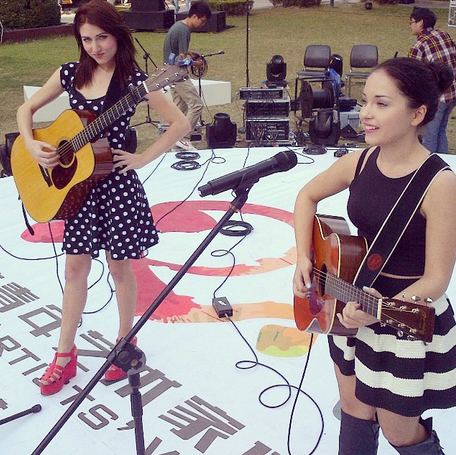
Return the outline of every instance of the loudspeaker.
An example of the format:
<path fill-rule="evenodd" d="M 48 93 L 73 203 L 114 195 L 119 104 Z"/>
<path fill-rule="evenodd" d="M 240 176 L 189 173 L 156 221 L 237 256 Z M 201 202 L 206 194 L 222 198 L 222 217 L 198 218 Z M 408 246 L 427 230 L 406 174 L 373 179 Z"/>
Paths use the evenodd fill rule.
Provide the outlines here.
<path fill-rule="evenodd" d="M 214 115 L 214 122 L 210 125 L 206 125 L 206 137 L 208 148 L 214 149 L 215 148 L 229 148 L 233 147 L 236 141 L 237 131 L 237 127 L 236 123 L 231 122 L 229 114 L 223 113 L 218 113 Z"/>
<path fill-rule="evenodd" d="M 168 9 L 164 0 L 131 0 L 131 11 L 160 11 Z"/>
<path fill-rule="evenodd" d="M 167 10 L 163 11 L 152 11 L 148 12 L 128 11 L 124 13 L 124 19 L 127 26 L 132 29 L 137 30 L 165 30 L 170 28 L 174 23 L 174 14 L 173 10 Z"/>
<path fill-rule="evenodd" d="M 336 145 L 340 137 L 340 119 L 338 109 L 321 109 L 313 112 L 312 117 L 309 122 L 309 135 L 312 143 L 324 145 Z"/>
<path fill-rule="evenodd" d="M 192 33 L 199 32 L 219 32 L 225 30 L 226 26 L 226 12 L 222 11 L 212 11 L 211 17 L 202 28 L 192 30 Z M 176 21 L 183 20 L 188 17 L 187 11 L 182 13 L 177 13 L 176 17 Z"/>

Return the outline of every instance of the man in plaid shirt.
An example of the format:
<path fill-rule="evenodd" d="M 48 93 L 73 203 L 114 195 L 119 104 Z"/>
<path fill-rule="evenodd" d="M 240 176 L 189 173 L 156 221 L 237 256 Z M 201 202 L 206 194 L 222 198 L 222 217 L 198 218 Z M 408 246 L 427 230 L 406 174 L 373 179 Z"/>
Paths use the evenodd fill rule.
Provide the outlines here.
<path fill-rule="evenodd" d="M 451 66 L 456 76 L 456 47 L 454 41 L 448 33 L 434 28 L 436 21 L 436 17 L 434 13 L 427 8 L 421 8 L 415 7 L 410 16 L 410 25 L 412 34 L 417 36 L 417 40 L 410 50 L 408 57 L 415 58 L 428 62 L 435 61 L 441 61 Z M 442 95 L 439 100 L 438 110 L 433 120 L 427 126 L 423 136 L 423 145 L 432 152 L 439 153 L 448 153 L 448 141 L 446 133 L 446 128 L 451 112 L 456 105 L 456 82 L 454 79 L 452 84 Z"/>

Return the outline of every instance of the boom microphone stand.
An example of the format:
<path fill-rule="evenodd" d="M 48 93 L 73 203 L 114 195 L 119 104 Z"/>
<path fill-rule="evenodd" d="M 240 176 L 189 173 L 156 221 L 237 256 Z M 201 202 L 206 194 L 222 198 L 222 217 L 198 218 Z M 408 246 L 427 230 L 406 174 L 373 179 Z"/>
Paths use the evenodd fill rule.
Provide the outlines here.
<path fill-rule="evenodd" d="M 145 62 L 145 71 L 148 75 L 149 73 L 148 63 L 149 59 L 157 70 L 159 68 L 158 67 L 155 63 L 150 56 L 150 55 L 142 45 L 136 37 L 135 38 L 135 39 L 138 44 L 144 52 L 143 58 Z M 151 118 L 150 113 L 150 107 L 147 103 L 147 115 L 145 121 L 132 126 L 133 127 L 139 126 L 145 124 L 151 124 L 155 126 L 156 126 L 160 123 L 155 121 L 154 122 Z"/>
<path fill-rule="evenodd" d="M 249 191 L 259 178 L 257 173 L 252 173 L 244 177 L 241 185 L 233 190 L 236 196 L 224 215 L 190 257 L 133 327 L 126 337 L 121 339 L 107 356 L 107 360 L 80 393 L 46 436 L 32 453 L 31 455 L 40 455 L 73 414 L 82 402 L 101 379 L 112 363 L 129 372 L 129 381 L 133 391 L 131 398 L 132 409 L 135 425 L 136 447 L 138 455 L 145 455 L 142 419 L 142 410 L 141 401 L 138 397 L 138 391 L 140 383 L 138 371 L 145 361 L 144 354 L 130 342 L 148 320 L 154 312 L 183 277 L 190 268 L 196 261 L 234 213 L 239 212 L 247 200 Z"/>
<path fill-rule="evenodd" d="M 208 65 L 205 59 L 206 57 L 210 57 L 212 56 L 225 54 L 225 51 L 221 50 L 220 51 L 213 53 L 201 55 L 202 61 L 202 67 L 191 66 L 190 70 L 194 76 L 198 78 L 198 93 L 200 98 L 202 98 L 202 77 L 207 73 L 208 69 Z M 200 124 L 204 127 L 204 123 L 201 114 L 200 119 Z"/>

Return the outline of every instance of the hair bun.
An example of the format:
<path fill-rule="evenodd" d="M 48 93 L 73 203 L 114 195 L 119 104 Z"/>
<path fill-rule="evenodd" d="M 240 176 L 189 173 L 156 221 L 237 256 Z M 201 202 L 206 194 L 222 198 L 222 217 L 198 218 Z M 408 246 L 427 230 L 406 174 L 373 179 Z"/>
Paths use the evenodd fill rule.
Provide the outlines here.
<path fill-rule="evenodd" d="M 444 92 L 452 83 L 454 79 L 454 74 L 453 70 L 451 66 L 442 62 L 436 62 L 430 62 L 429 65 L 433 71 L 436 77 L 437 82 L 440 92 Z"/>

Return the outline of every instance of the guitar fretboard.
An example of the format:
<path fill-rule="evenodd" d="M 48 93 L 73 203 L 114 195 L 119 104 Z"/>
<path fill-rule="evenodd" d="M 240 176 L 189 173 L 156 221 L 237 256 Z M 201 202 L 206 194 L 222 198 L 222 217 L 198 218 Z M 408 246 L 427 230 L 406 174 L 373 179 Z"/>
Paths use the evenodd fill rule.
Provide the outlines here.
<path fill-rule="evenodd" d="M 98 136 L 130 109 L 134 107 L 138 104 L 138 99 L 141 100 L 147 93 L 146 86 L 142 85 L 132 89 L 131 91 L 92 122 L 83 130 L 76 135 L 71 139 L 71 143 L 74 150 L 79 150 L 86 144 L 94 139 Z"/>
<path fill-rule="evenodd" d="M 330 273 L 326 273 L 318 269 L 314 268 L 314 272 L 316 277 L 316 281 L 322 284 L 326 293 L 338 300 L 340 300 L 345 303 L 350 302 L 357 302 L 361 305 L 361 309 L 365 312 L 375 317 L 380 319 L 379 310 L 381 307 L 381 299 L 374 296 L 366 292 L 352 284 Z"/>
<path fill-rule="evenodd" d="M 123 115 L 142 101 L 146 95 L 152 91 L 158 90 L 184 77 L 188 73 L 185 65 L 180 66 L 170 65 L 158 70 L 148 79 L 138 86 L 134 87 L 130 87 L 130 92 L 123 97 L 77 134 L 69 141 L 70 146 L 66 143 L 59 151 L 60 155 L 65 155 L 66 153 L 79 150 L 98 136 Z"/>

